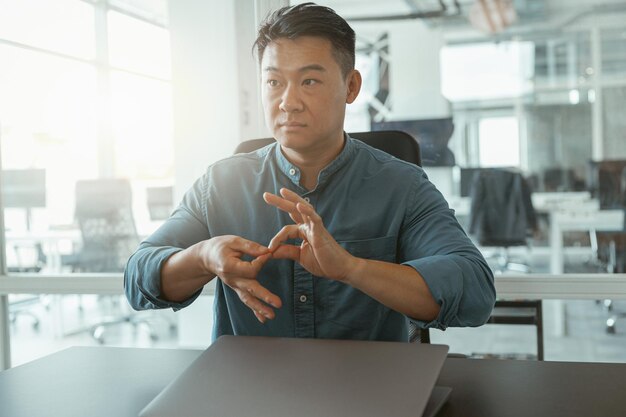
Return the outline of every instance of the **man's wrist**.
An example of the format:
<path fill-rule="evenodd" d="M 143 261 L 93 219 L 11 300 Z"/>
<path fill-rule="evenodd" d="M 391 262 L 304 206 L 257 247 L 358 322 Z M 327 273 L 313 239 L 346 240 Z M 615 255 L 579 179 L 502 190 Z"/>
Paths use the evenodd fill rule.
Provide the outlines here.
<path fill-rule="evenodd" d="M 198 268 L 202 271 L 202 275 L 215 276 L 215 275 L 212 271 L 212 267 L 209 258 L 208 254 L 210 251 L 209 244 L 210 246 L 210 239 L 197 243 L 193 248 L 193 255 L 197 262 Z"/>
<path fill-rule="evenodd" d="M 348 263 L 348 272 L 344 278 L 343 282 L 350 285 L 354 287 L 358 287 L 360 281 L 366 274 L 364 273 L 367 266 L 367 260 L 365 259 L 350 255 L 351 257 Z"/>

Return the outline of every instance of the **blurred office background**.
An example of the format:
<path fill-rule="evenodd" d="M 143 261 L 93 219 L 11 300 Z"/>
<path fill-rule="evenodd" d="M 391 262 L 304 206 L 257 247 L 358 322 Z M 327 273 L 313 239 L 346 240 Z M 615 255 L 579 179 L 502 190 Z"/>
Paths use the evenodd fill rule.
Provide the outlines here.
<path fill-rule="evenodd" d="M 139 0 L 0 0 L 0 146 L 6 275 L 0 276 L 0 293 L 4 293 L 5 323 L 0 325 L 5 361 L 17 365 L 71 345 L 99 345 L 203 348 L 210 343 L 212 291 L 184 311 L 132 312 L 121 294 L 123 265 L 141 239 L 157 228 L 177 204 L 184 192 L 209 164 L 231 154 L 240 140 L 268 136 L 259 102 L 256 64 L 250 51 L 259 19 L 289 1 Z M 595 281 L 626 295 L 626 230 L 624 224 L 626 198 L 626 0 L 389 0 L 320 0 L 348 19 L 357 34 L 357 67 L 365 78 L 360 98 L 348 108 L 346 131 L 401 129 L 413 134 L 421 145 L 424 170 L 443 193 L 496 272 L 496 279 L 539 280 L 533 294 L 508 298 L 533 302 L 532 308 L 513 308 L 504 320 L 475 329 L 431 331 L 432 341 L 450 344 L 453 351 L 473 355 L 536 359 L 541 337 L 546 360 L 626 362 L 626 301 L 601 292 L 596 298 L 567 284 L 570 275 L 592 289 Z M 524 224 L 522 235 L 487 236 L 476 225 L 478 216 L 490 217 L 480 201 L 492 202 L 498 214 L 511 205 L 518 217 L 503 222 Z M 493 183 L 508 183 L 495 195 Z"/>

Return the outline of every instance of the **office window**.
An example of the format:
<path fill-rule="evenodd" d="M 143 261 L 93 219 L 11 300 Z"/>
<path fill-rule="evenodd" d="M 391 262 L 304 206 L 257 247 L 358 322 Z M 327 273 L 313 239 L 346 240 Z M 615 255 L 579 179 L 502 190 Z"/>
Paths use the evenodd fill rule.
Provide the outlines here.
<path fill-rule="evenodd" d="M 0 68 L 0 100 L 2 169 L 46 168 L 47 212 L 38 218 L 48 224 L 66 224 L 72 222 L 73 182 L 79 177 L 91 177 L 97 175 L 96 109 L 96 69 L 90 65 L 46 54 L 13 47 L 0 45 L 0 62 L 4 63 Z M 7 221 L 7 228 L 19 226 Z"/>
<path fill-rule="evenodd" d="M 601 44 L 602 72 L 606 75 L 624 75 L 626 72 L 626 27 L 617 28 L 603 29 L 601 32 Z"/>
<path fill-rule="evenodd" d="M 520 149 L 518 119 L 513 117 L 482 118 L 479 123 L 479 158 L 481 167 L 516 167 L 520 165 Z"/>
<path fill-rule="evenodd" d="M 114 71 L 111 77 L 112 98 L 111 102 L 113 131 L 115 144 L 115 176 L 139 179 L 169 178 L 173 177 L 173 135 L 171 99 L 171 88 L 169 83 L 137 76 L 122 72 Z"/>
<path fill-rule="evenodd" d="M 159 224 L 149 217 L 146 194 L 148 187 L 172 185 L 173 157 L 169 43 L 165 0 L 0 0 L 0 137 L 4 202 L 6 256 L 9 275 L 26 279 L 21 272 L 70 275 L 76 272 L 122 272 L 108 265 L 106 255 L 123 251 L 100 250 L 90 252 L 84 228 L 76 215 L 79 201 L 87 200 L 77 190 L 96 190 L 95 184 L 106 189 L 108 177 L 125 177 L 132 190 L 132 215 L 138 238 L 154 231 Z M 118 297 L 84 296 L 35 296 L 10 296 L 9 307 L 14 363 L 20 363 L 70 345 L 116 344 L 129 346 L 172 345 L 176 340 L 176 322 L 167 311 L 145 316 L 162 318 L 149 326 Z M 83 329 L 112 316 L 123 319 L 129 318 L 143 324 L 138 328 L 129 325 L 113 326 L 95 338 Z M 96 16 L 108 18 L 108 25 L 96 25 Z M 138 244 L 138 240 L 123 255 L 125 260 Z M 115 227 L 98 227 L 105 230 L 119 230 Z M 107 200 L 118 203 L 119 197 Z"/>
<path fill-rule="evenodd" d="M 171 76 L 169 32 L 165 29 L 125 15 L 114 11 L 108 11 L 109 59 L 113 67 L 120 68 L 168 80 Z"/>
<path fill-rule="evenodd" d="M 72 0 L 0 0 L 0 39 L 3 39 L 86 59 L 93 59 L 95 55 L 95 27 L 94 6 L 84 1 Z"/>
<path fill-rule="evenodd" d="M 626 105 L 626 87 L 619 87 L 605 88 L 603 92 L 603 108 L 606 110 L 603 112 L 604 126 L 604 154 L 607 159 L 622 159 L 626 158 L 626 121 L 623 115 L 623 110 Z"/>

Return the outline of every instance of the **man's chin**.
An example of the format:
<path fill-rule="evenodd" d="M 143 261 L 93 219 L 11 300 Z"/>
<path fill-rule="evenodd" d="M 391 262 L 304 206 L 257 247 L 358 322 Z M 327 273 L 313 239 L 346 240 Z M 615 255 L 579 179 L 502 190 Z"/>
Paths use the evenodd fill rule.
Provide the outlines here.
<path fill-rule="evenodd" d="M 305 149 L 311 146 L 314 142 L 308 135 L 304 135 L 303 132 L 290 132 L 280 131 L 275 133 L 275 138 L 280 145 L 287 148 L 296 150 L 301 149 Z"/>

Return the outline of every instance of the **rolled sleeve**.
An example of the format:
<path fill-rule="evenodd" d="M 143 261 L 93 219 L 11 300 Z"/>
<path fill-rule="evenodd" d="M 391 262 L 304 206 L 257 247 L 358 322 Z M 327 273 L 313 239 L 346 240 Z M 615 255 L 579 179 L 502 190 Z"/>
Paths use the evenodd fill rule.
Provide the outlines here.
<path fill-rule="evenodd" d="M 422 328 L 432 327 L 442 329 L 449 327 L 479 326 L 487 322 L 495 303 L 495 290 L 493 274 L 480 252 L 471 241 L 461 227 L 443 197 L 432 184 L 424 179 L 415 182 L 411 204 L 405 216 L 405 226 L 401 238 L 401 262 L 413 268 L 421 275 L 435 300 L 440 306 L 439 316 L 430 323 L 408 318 Z"/>
<path fill-rule="evenodd" d="M 436 255 L 406 262 L 404 264 L 412 267 L 421 275 L 435 300 L 441 307 L 438 317 L 431 322 L 427 322 L 411 319 L 420 327 L 425 328 L 432 327 L 444 330 L 450 326 L 460 327 L 469 326 L 478 326 L 484 324 L 490 315 L 495 301 L 495 292 L 489 282 L 485 277 L 490 275 L 489 271 L 485 273 L 480 265 L 472 266 L 472 262 L 457 255 Z"/>
<path fill-rule="evenodd" d="M 163 265 L 170 256 L 199 242 L 210 238 L 206 220 L 205 194 L 207 179 L 205 173 L 185 195 L 181 203 L 171 216 L 154 233 L 141 243 L 135 253 L 128 260 L 124 274 L 124 280 L 125 292 L 130 305 L 137 310 L 170 308 L 177 310 L 185 307 L 192 303 L 200 294 L 201 289 L 184 302 L 172 302 L 161 298 L 161 270 Z"/>
<path fill-rule="evenodd" d="M 188 299 L 182 302 L 172 302 L 161 298 L 160 277 L 160 272 L 164 262 L 171 256 L 183 249 L 171 247 L 161 247 L 157 248 L 147 247 L 138 249 L 129 260 L 124 276 L 124 283 L 126 295 L 131 306 L 136 310 L 171 308 L 176 311 L 189 305 L 200 295 L 201 290 Z"/>

